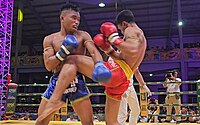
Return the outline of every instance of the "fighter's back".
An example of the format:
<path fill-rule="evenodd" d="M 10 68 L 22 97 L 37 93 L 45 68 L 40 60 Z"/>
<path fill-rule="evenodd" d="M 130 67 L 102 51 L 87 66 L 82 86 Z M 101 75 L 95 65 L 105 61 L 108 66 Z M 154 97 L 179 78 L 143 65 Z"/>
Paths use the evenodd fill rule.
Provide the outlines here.
<path fill-rule="evenodd" d="M 131 42 L 132 49 L 128 51 L 130 51 L 130 53 L 126 53 L 124 54 L 122 50 L 121 53 L 121 54 L 123 58 L 133 71 L 135 71 L 135 70 L 141 63 L 144 57 L 146 49 L 147 44 L 146 39 L 142 30 L 136 25 L 135 25 L 131 27 L 129 27 L 127 28 L 124 33 L 124 41 L 129 42 Z"/>

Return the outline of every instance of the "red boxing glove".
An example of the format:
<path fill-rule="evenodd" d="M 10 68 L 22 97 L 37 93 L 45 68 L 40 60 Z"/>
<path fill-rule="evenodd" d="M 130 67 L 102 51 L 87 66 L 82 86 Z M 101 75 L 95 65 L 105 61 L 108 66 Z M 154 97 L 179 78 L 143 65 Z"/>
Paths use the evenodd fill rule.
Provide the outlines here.
<path fill-rule="evenodd" d="M 106 42 L 104 38 L 103 34 L 97 34 L 93 39 L 94 43 L 102 50 L 106 53 L 109 53 L 114 50 L 110 44 L 111 43 Z"/>
<path fill-rule="evenodd" d="M 123 39 L 119 37 L 117 28 L 116 27 L 113 23 L 107 22 L 102 24 L 100 29 L 101 33 L 105 35 L 107 38 L 108 36 L 108 41 L 112 44 L 118 45 L 119 44 L 123 42 Z"/>

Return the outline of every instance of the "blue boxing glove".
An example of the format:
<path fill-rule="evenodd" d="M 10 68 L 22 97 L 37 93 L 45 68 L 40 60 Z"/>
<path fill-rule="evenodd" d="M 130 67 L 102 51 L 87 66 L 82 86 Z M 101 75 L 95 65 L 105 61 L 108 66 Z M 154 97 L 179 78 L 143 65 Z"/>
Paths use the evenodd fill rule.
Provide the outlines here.
<path fill-rule="evenodd" d="M 112 74 L 110 70 L 106 67 L 102 61 L 99 61 L 95 63 L 95 66 L 92 76 L 93 81 L 104 83 L 108 82 L 109 81 L 110 81 Z"/>
<path fill-rule="evenodd" d="M 63 61 L 67 56 L 68 55 L 75 49 L 78 47 L 78 42 L 75 36 L 73 35 L 67 35 L 64 40 L 59 51 L 57 52 L 55 56 L 56 56 L 56 57 L 59 61 Z"/>

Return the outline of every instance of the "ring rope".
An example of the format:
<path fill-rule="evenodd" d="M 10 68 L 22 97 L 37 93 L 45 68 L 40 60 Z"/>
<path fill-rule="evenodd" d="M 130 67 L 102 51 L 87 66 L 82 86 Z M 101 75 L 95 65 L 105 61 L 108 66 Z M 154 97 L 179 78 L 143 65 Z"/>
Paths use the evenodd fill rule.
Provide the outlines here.
<path fill-rule="evenodd" d="M 197 104 L 148 104 L 148 106 L 180 106 L 198 106 L 199 109 L 200 103 L 200 81 L 183 81 L 180 83 L 193 84 L 197 84 L 197 91 L 181 92 L 152 92 L 153 95 L 161 95 L 166 94 L 164 95 L 171 94 L 190 94 L 197 95 Z M 199 113 L 198 115 L 184 114 L 177 114 L 179 115 L 173 114 L 169 115 L 165 114 L 148 114 L 148 116 L 183 116 L 190 117 L 199 116 Z M 28 93 L 30 94 L 24 93 L 18 93 L 17 96 L 40 96 L 44 93 Z M 167 84 L 170 84 L 175 82 L 145 82 L 149 85 Z M 48 86 L 48 84 L 19 84 L 19 86 Z M 39 106 L 39 104 L 17 104 L 17 106 Z M 87 86 L 101 86 L 100 84 L 96 83 L 86 83 Z M 92 107 L 105 107 L 105 104 L 92 104 Z M 105 93 L 91 93 L 92 96 L 98 96 L 105 95 Z M 30 113 L 30 115 L 37 115 L 37 113 Z M 134 85 L 139 85 L 138 83 L 134 83 Z M 137 93 L 137 95 L 140 95 L 140 93 Z M 71 104 L 68 104 L 68 106 L 71 106 Z M 23 114 L 21 113 L 15 113 L 18 114 Z"/>
<path fill-rule="evenodd" d="M 175 83 L 177 82 L 146 82 L 148 86 L 149 85 L 153 85 L 164 84 L 168 84 Z M 17 86 L 48 86 L 48 84 L 20 84 Z M 185 84 L 190 84 L 188 83 L 192 84 L 195 84 L 200 82 L 200 81 L 183 81 L 180 83 Z M 87 86 L 101 86 L 101 84 L 97 83 L 86 83 Z M 136 83 L 132 83 L 135 85 L 139 85 L 139 83 L 135 82 Z"/>

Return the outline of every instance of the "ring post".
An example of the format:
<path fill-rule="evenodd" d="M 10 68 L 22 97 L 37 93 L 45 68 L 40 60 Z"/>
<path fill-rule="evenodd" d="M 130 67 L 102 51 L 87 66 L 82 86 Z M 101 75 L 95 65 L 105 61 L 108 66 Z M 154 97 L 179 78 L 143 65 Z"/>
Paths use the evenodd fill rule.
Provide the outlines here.
<path fill-rule="evenodd" d="M 200 80 L 198 80 L 197 83 L 197 99 L 198 109 L 200 113 Z"/>
<path fill-rule="evenodd" d="M 142 86 L 140 86 L 140 104 L 141 112 L 141 116 L 148 116 L 147 102 L 147 94 L 144 90 Z"/>

